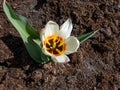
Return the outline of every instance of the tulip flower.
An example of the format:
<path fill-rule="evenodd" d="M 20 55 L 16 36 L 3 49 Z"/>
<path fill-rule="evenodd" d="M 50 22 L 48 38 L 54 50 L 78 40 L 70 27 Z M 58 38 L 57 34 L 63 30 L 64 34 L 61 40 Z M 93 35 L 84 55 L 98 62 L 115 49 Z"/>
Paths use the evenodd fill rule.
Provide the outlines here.
<path fill-rule="evenodd" d="M 42 29 L 40 35 L 41 40 L 43 48 L 42 49 L 43 53 L 52 57 L 50 58 L 55 62 L 62 63 L 66 63 L 70 61 L 69 57 L 66 55 L 76 52 L 79 47 L 80 43 L 78 39 L 76 37 L 72 36 L 71 37 L 71 32 L 73 28 L 73 25 L 71 19 L 67 19 L 69 20 L 66 20 L 64 24 L 59 27 L 59 26 L 56 22 L 50 21 L 46 24 L 45 28 Z"/>
<path fill-rule="evenodd" d="M 59 26 L 56 22 L 50 21 L 46 24 L 45 28 L 42 29 L 40 33 L 34 28 L 29 24 L 28 20 L 24 17 L 15 13 L 6 1 L 7 0 L 3 0 L 3 10 L 8 19 L 12 24 L 15 28 L 16 30 L 20 35 L 30 56 L 37 62 L 43 64 L 47 63 L 53 60 L 55 62 L 62 63 L 66 63 L 70 61 L 69 57 L 66 55 L 76 52 L 79 47 L 80 43 L 84 42 L 85 41 L 95 34 L 99 30 L 89 32 L 89 33 L 82 35 L 77 37 L 71 36 L 71 34 L 73 27 L 71 19 L 66 20 L 64 24 L 63 25 L 59 27 Z M 40 34 L 40 38 L 39 36 Z"/>

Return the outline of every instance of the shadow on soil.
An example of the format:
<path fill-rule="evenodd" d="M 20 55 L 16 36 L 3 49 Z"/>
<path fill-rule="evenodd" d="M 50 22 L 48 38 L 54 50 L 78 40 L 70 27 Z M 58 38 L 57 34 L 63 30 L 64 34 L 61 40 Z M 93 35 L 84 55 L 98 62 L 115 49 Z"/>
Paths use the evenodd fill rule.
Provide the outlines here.
<path fill-rule="evenodd" d="M 28 66 L 29 64 L 29 68 L 26 73 L 30 73 L 31 72 L 37 68 L 41 68 L 42 66 L 42 65 L 37 63 L 33 60 L 32 59 L 27 52 L 26 47 L 25 49 L 24 43 L 23 43 L 21 38 L 13 36 L 14 35 L 8 34 L 7 36 L 0 38 L 6 45 L 10 50 L 13 54 L 14 56 L 14 58 L 9 58 L 4 60 L 4 62 L 0 62 L 0 66 L 2 66 L 10 68 L 19 68 L 23 69 L 24 66 Z"/>

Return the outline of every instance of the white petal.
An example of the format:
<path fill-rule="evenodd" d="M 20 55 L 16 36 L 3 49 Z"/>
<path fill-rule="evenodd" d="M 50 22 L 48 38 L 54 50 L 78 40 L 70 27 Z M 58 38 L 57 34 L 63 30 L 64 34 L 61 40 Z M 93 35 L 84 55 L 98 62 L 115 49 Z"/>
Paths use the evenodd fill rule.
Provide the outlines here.
<path fill-rule="evenodd" d="M 45 29 L 45 37 L 53 35 L 57 35 L 59 31 L 59 28 L 58 24 L 52 21 L 50 21 L 46 24 Z"/>
<path fill-rule="evenodd" d="M 76 52 L 79 47 L 80 43 L 76 37 L 72 36 L 70 36 L 70 37 L 66 39 L 66 54 L 70 54 Z"/>
<path fill-rule="evenodd" d="M 65 55 L 61 55 L 61 56 L 52 57 L 52 60 L 55 62 L 62 63 L 66 63 L 70 61 L 69 57 Z"/>
<path fill-rule="evenodd" d="M 64 24 L 60 27 L 60 36 L 61 36 L 66 39 L 67 38 L 71 35 L 71 32 L 73 28 L 73 25 L 71 19 L 67 19 Z"/>
<path fill-rule="evenodd" d="M 45 29 L 43 28 L 40 32 L 40 38 L 42 42 L 42 44 L 45 39 Z"/>
<path fill-rule="evenodd" d="M 44 48 L 43 46 L 42 51 L 45 55 L 52 56 L 51 54 L 46 51 L 45 46 Z"/>

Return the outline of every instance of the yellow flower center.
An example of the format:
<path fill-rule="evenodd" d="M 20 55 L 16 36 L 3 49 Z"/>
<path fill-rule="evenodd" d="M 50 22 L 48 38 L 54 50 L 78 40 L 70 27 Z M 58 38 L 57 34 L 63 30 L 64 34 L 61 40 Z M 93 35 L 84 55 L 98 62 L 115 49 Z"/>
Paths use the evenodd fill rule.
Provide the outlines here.
<path fill-rule="evenodd" d="M 44 42 L 44 44 L 46 48 L 47 52 L 48 52 L 53 55 L 58 56 L 65 53 L 66 48 L 66 44 L 64 40 L 63 41 L 62 37 L 53 35 L 48 37 L 47 37 Z"/>

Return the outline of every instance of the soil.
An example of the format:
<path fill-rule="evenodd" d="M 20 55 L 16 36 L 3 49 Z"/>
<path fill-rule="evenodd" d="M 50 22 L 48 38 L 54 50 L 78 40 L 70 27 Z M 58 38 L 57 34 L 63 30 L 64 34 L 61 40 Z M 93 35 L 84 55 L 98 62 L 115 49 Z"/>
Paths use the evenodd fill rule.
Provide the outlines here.
<path fill-rule="evenodd" d="M 44 27 L 46 23 L 50 20 L 56 21 L 60 25 L 71 16 L 74 25 L 72 35 L 78 36 L 86 33 L 92 31 L 101 30 L 91 38 L 81 44 L 79 49 L 76 53 L 69 55 L 71 61 L 67 64 L 60 64 L 52 62 L 42 65 L 36 62 L 31 58 L 27 52 L 22 40 L 19 34 L 7 19 L 3 11 L 1 0 L 0 3 L 0 90 L 120 90 L 120 1 L 118 0 L 7 0 L 11 6 L 17 13 L 26 17 L 32 25 L 34 27 L 39 31 Z"/>

